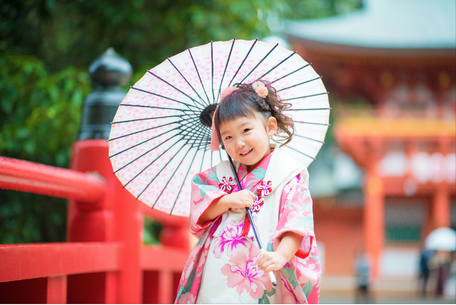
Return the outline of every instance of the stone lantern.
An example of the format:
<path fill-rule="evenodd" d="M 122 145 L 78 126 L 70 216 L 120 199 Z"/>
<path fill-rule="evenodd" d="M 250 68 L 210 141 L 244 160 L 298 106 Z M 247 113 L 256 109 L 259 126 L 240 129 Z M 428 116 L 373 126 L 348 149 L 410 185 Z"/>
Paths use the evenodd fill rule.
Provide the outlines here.
<path fill-rule="evenodd" d="M 106 51 L 89 66 L 89 73 L 92 81 L 93 91 L 84 101 L 83 108 L 80 131 L 79 130 L 78 140 L 97 139 L 108 139 L 110 131 L 110 122 L 112 122 L 118 106 L 127 94 L 121 87 L 127 83 L 130 79 L 132 74 L 132 68 L 129 62 L 117 54 L 112 47 Z"/>

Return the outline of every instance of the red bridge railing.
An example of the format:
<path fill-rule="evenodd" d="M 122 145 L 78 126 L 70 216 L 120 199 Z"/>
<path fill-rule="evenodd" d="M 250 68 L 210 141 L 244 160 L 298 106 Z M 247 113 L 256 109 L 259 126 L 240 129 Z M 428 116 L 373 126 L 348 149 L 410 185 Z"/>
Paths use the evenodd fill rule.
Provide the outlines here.
<path fill-rule="evenodd" d="M 57 197 L 68 198 L 68 217 L 67 242 L 63 243 L 0 245 L 0 303 L 173 303 L 175 296 L 178 282 L 190 249 L 189 241 L 188 218 L 172 216 L 150 209 L 127 192 L 112 173 L 112 169 L 108 159 L 108 145 L 105 140 L 85 140 L 74 143 L 71 170 L 53 167 L 10 158 L 0 157 L 0 188 L 33 193 Z M 149 217 L 161 222 L 164 228 L 161 238 L 162 246 L 146 246 L 142 244 L 143 217 Z"/>

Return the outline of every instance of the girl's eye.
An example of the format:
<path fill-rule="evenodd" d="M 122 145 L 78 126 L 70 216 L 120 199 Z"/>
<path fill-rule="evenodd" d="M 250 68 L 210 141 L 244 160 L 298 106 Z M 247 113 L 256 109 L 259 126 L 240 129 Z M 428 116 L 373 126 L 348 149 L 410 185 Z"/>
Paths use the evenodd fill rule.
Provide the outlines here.
<path fill-rule="evenodd" d="M 245 133 L 251 130 L 248 128 L 246 128 L 246 130 L 245 128 L 243 132 Z"/>
<path fill-rule="evenodd" d="M 225 136 L 225 140 L 227 140 L 231 139 L 231 136 L 227 136 L 226 138 Z"/>

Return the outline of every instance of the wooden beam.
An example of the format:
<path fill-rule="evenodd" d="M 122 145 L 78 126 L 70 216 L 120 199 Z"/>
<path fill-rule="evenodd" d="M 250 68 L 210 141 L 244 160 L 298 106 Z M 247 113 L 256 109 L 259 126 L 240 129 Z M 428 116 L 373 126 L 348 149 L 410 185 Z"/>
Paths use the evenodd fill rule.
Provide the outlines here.
<path fill-rule="evenodd" d="M 4 282 L 36 278 L 45 277 L 58 276 L 70 274 L 110 271 L 115 271 L 119 270 L 119 253 L 123 248 L 122 243 L 53 243 L 49 244 L 0 245 L 0 282 Z"/>

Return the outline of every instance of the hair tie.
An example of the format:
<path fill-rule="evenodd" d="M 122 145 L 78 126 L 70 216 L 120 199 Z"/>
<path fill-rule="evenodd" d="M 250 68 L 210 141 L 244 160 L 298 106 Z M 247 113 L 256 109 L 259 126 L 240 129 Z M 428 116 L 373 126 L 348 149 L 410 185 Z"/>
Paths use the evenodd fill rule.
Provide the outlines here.
<path fill-rule="evenodd" d="M 220 95 L 220 101 L 222 101 L 227 95 L 231 94 L 234 90 L 239 89 L 235 87 L 228 87 L 222 91 Z"/>
<path fill-rule="evenodd" d="M 252 83 L 252 87 L 258 95 L 262 98 L 266 98 L 268 94 L 268 90 L 264 83 L 260 81 L 255 81 L 257 82 Z"/>
<path fill-rule="evenodd" d="M 218 107 L 217 107 L 213 114 L 212 118 L 211 137 L 211 142 L 210 149 L 213 151 L 219 151 L 219 148 L 220 144 L 219 140 L 215 126 L 215 122 L 214 118 L 218 109 Z"/>

